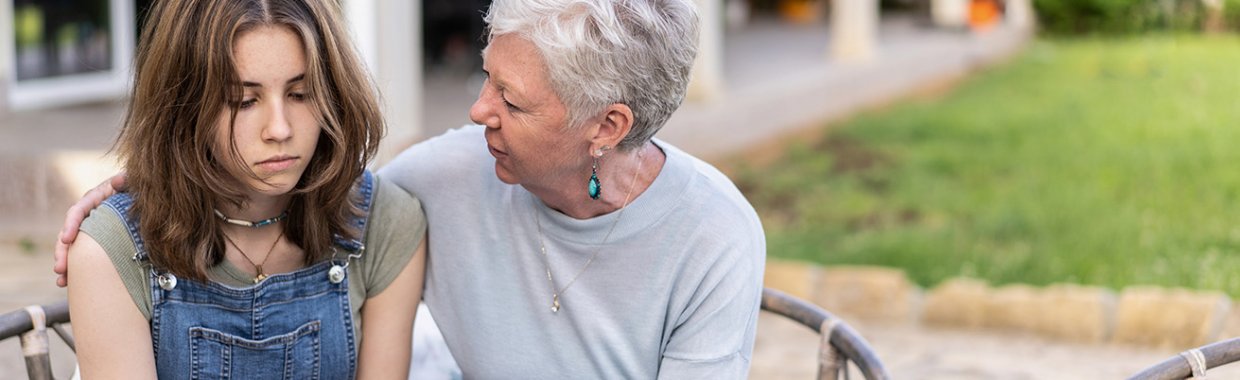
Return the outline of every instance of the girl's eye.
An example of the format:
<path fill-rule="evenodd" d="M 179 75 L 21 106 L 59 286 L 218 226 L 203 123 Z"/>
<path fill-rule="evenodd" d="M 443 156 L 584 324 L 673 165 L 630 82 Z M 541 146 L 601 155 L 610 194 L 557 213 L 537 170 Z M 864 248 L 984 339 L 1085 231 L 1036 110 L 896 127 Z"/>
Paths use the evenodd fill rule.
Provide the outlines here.
<path fill-rule="evenodd" d="M 304 101 L 306 98 L 306 94 L 302 93 L 292 93 L 288 94 L 289 98 L 297 101 Z"/>
<path fill-rule="evenodd" d="M 257 100 L 255 99 L 247 99 L 249 100 L 244 100 L 238 103 L 237 107 L 240 109 L 247 109 L 251 107 L 255 104 Z"/>

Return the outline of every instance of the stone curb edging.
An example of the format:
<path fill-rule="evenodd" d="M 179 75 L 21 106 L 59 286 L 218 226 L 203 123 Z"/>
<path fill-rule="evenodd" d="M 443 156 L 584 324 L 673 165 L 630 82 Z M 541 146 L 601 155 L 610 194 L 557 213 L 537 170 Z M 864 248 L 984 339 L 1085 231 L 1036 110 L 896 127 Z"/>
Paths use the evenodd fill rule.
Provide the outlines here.
<path fill-rule="evenodd" d="M 1130 286 L 1117 293 L 1102 287 L 1062 284 L 1039 287 L 1018 284 L 993 287 L 981 280 L 970 278 L 953 278 L 925 291 L 910 281 L 903 270 L 876 266 L 821 266 L 793 261 L 767 260 L 764 285 L 814 303 L 829 311 L 847 317 L 887 323 L 920 323 L 933 326 L 1031 333 L 1051 339 L 1082 343 L 1116 343 L 1182 350 L 1207 344 L 1227 337 L 1240 336 L 1240 308 L 1233 308 L 1232 299 L 1220 292 L 1146 286 Z"/>

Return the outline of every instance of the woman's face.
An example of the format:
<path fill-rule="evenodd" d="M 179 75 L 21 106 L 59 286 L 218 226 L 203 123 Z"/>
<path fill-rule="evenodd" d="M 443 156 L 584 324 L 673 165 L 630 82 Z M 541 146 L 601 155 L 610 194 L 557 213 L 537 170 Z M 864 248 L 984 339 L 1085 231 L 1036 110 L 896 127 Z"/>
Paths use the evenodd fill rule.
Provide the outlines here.
<path fill-rule="evenodd" d="M 229 129 L 229 112 L 228 108 L 220 115 L 216 144 L 221 150 L 220 157 L 231 157 L 227 150 L 230 142 L 234 143 L 240 155 L 241 165 L 258 175 L 256 180 L 243 172 L 233 174 L 257 194 L 272 196 L 286 194 L 296 186 L 314 153 L 320 131 L 311 102 L 306 97 L 307 84 L 304 77 L 307 70 L 305 55 L 300 37 L 287 28 L 272 26 L 263 26 L 245 32 L 238 37 L 234 44 L 235 64 L 243 91 L 242 98 L 236 100 L 237 111 L 235 121 Z"/>
<path fill-rule="evenodd" d="M 501 35 L 494 38 L 484 53 L 484 69 L 488 75 L 478 98 L 470 110 L 471 121 L 486 126 L 485 134 L 489 150 L 496 160 L 496 174 L 503 183 L 529 185 L 554 185 L 557 179 L 580 177 L 583 189 L 589 174 L 589 141 L 585 135 L 587 128 L 567 128 L 568 109 L 553 92 L 544 61 L 532 43 L 516 35 Z"/>

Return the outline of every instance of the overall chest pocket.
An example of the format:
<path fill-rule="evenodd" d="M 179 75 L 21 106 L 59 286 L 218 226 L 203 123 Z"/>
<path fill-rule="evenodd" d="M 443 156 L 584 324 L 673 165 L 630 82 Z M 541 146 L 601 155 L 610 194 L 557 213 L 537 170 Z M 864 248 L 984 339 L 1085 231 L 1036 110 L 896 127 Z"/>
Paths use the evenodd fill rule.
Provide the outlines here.
<path fill-rule="evenodd" d="M 191 369 L 190 378 L 207 380 L 222 379 L 319 379 L 320 369 L 320 321 L 311 321 L 288 333 L 261 340 L 249 340 L 212 329 L 201 327 L 190 328 L 190 353 Z"/>

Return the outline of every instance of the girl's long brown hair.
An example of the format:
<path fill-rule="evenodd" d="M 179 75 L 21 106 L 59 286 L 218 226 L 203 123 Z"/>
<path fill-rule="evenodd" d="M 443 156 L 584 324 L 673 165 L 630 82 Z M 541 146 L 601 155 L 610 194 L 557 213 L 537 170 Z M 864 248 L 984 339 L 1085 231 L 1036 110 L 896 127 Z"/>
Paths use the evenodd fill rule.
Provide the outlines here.
<path fill-rule="evenodd" d="M 357 214 L 352 188 L 375 153 L 385 128 L 374 87 L 348 38 L 337 2 L 328 0 L 158 0 L 148 14 L 136 57 L 133 92 L 117 147 L 134 201 L 133 212 L 153 265 L 182 277 L 205 281 L 206 269 L 223 261 L 224 241 L 222 226 L 212 212 L 223 204 L 244 205 L 245 185 L 225 169 L 240 161 L 234 142 L 222 147 L 214 143 L 220 115 L 225 114 L 235 121 L 235 101 L 242 95 L 234 62 L 233 44 L 241 33 L 262 25 L 284 26 L 300 37 L 305 48 L 307 96 L 318 116 L 322 132 L 313 156 L 293 192 L 287 222 L 283 224 L 287 238 L 304 250 L 307 265 L 330 257 L 333 233 L 349 239 L 360 239 L 360 233 L 346 223 Z"/>

